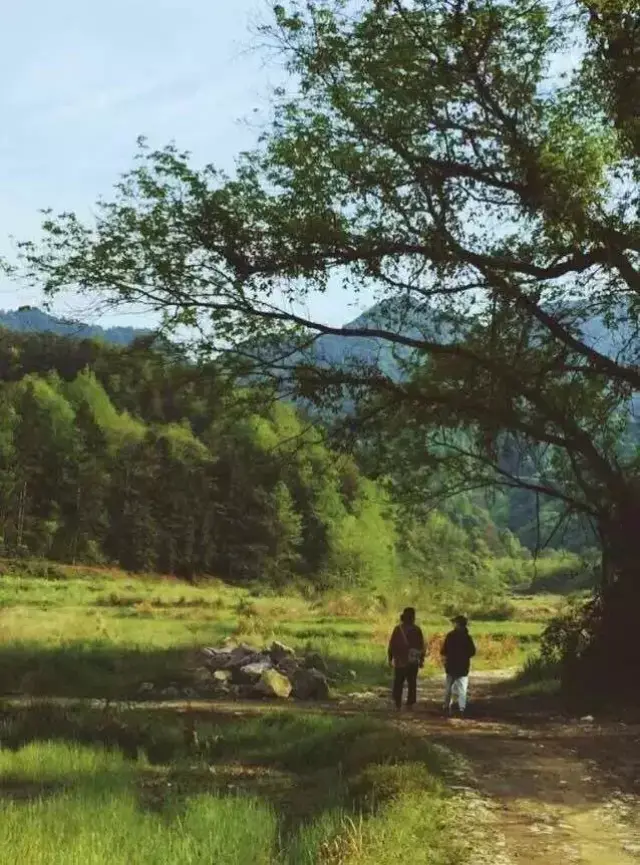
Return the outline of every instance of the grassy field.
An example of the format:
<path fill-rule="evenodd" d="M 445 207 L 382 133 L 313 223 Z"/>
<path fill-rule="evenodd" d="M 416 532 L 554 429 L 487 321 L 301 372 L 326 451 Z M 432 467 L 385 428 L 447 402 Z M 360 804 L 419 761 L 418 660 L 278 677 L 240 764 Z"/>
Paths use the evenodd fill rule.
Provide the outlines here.
<path fill-rule="evenodd" d="M 217 583 L 195 588 L 172 580 L 138 579 L 118 573 L 71 570 L 43 564 L 6 565 L 0 583 L 0 685 L 4 698 L 0 711 L 0 851 L 3 861 L 63 865 L 216 863 L 220 865 L 388 865 L 405 861 L 408 848 L 417 865 L 458 865 L 469 859 L 457 826 L 464 820 L 465 800 L 449 783 L 464 771 L 453 754 L 426 741 L 390 716 L 344 715 L 307 708 L 253 712 L 210 704 L 206 711 L 184 702 L 145 705 L 136 699 L 142 682 L 185 687 L 194 681 L 195 650 L 232 636 L 261 646 L 276 637 L 298 649 L 319 651 L 328 661 L 333 693 L 351 692 L 389 683 L 384 649 L 397 615 L 382 600 L 337 595 L 313 602 L 297 597 L 258 597 Z M 532 653 L 545 620 L 557 606 L 554 598 L 519 599 L 505 620 L 472 622 L 479 653 L 477 669 L 517 666 Z M 431 612 L 425 603 L 419 611 L 434 654 L 449 623 Z M 53 697 L 78 698 L 72 705 L 55 702 Z"/>
<path fill-rule="evenodd" d="M 0 688 L 4 694 L 122 698 L 135 697 L 143 681 L 162 686 L 188 687 L 194 683 L 194 649 L 220 644 L 226 637 L 235 637 L 250 644 L 263 645 L 276 638 L 300 650 L 317 651 L 327 660 L 336 692 L 386 684 L 389 673 L 385 663 L 387 640 L 399 611 L 390 611 L 383 600 L 343 595 L 310 602 L 298 596 L 254 597 L 249 592 L 219 584 L 194 587 L 169 579 L 137 579 L 120 573 L 67 571 L 56 566 L 32 566 L 22 571 L 10 566 L 0 578 Z M 535 650 L 543 625 L 559 604 L 552 595 L 514 600 L 509 619 L 472 621 L 472 631 L 479 651 L 473 667 L 478 670 L 520 666 Z M 439 644 L 450 623 L 424 603 L 418 607 L 420 620 L 431 646 L 426 675 L 439 669 Z"/>
<path fill-rule="evenodd" d="M 186 743 L 182 735 L 184 720 L 179 713 L 167 711 L 151 718 L 148 712 L 132 710 L 106 715 L 98 710 L 65 710 L 34 704 L 10 716 L 4 712 L 0 758 L 0 817 L 3 825 L 0 846 L 3 861 L 26 863 L 96 863 L 174 864 L 215 862 L 224 865 L 290 865 L 346 863 L 385 865 L 404 861 L 408 842 L 421 844 L 415 862 L 437 865 L 462 861 L 463 845 L 447 827 L 464 804 L 447 790 L 445 779 L 457 770 L 453 757 L 416 736 L 398 736 L 397 731 L 367 717 L 337 718 L 321 714 L 269 713 L 257 718 L 217 718 L 215 713 L 198 723 L 198 742 Z"/>

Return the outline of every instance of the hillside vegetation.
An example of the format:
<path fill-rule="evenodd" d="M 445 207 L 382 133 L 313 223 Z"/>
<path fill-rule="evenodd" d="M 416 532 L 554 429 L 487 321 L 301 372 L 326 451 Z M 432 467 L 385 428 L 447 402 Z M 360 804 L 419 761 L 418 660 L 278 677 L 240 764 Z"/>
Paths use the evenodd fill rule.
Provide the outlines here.
<path fill-rule="evenodd" d="M 372 589 L 385 596 L 409 585 L 422 592 L 428 587 L 434 602 L 493 607 L 506 593 L 542 580 L 579 589 L 590 577 L 581 557 L 558 552 L 536 562 L 507 528 L 496 523 L 480 499 L 461 496 L 418 521 L 398 509 L 384 483 L 368 480 L 351 456 L 335 451 L 326 433 L 286 403 L 272 401 L 270 393 L 232 387 L 215 365 L 195 366 L 174 355 L 138 344 L 127 350 L 46 335 L 25 336 L 3 332 L 0 342 L 2 368 L 0 438 L 0 522 L 3 553 L 98 565 L 114 564 L 132 571 L 173 574 L 190 579 L 214 575 L 235 583 L 279 587 L 293 584 L 306 591 Z"/>

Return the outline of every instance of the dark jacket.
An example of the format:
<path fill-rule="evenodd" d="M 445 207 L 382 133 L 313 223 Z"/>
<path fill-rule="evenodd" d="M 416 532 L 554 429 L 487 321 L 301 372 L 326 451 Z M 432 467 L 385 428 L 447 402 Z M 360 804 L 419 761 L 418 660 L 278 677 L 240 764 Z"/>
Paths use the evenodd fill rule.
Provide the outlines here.
<path fill-rule="evenodd" d="M 476 653 L 476 647 L 467 629 L 455 629 L 449 632 L 446 637 L 443 645 L 441 653 L 445 660 L 445 670 L 448 675 L 458 678 L 469 674 L 470 666 L 470 660 Z"/>
<path fill-rule="evenodd" d="M 389 662 L 393 662 L 396 667 L 405 667 L 409 665 L 409 650 L 413 649 L 420 652 L 420 659 L 419 664 L 423 664 L 426 653 L 425 642 L 422 630 L 416 624 L 410 625 L 399 624 L 394 629 L 391 636 L 388 648 L 388 654 Z"/>

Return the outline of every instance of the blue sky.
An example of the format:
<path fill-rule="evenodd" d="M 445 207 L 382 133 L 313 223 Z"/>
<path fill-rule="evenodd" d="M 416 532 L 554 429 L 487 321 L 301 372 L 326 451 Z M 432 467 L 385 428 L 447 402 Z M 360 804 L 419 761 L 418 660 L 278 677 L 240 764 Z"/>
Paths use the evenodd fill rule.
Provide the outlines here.
<path fill-rule="evenodd" d="M 175 139 L 179 147 L 192 150 L 195 160 L 232 168 L 234 155 L 255 140 L 254 108 L 265 108 L 269 86 L 282 74 L 256 50 L 255 24 L 268 14 L 265 0 L 115 0 L 99 3 L 76 0 L 27 0 L 4 6 L 0 42 L 0 253 L 11 253 L 9 235 L 30 239 L 38 234 L 38 208 L 71 209 L 85 215 L 98 196 L 107 194 L 120 173 L 130 168 L 137 136 L 143 134 L 157 147 Z M 21 304 L 38 302 L 38 294 L 5 282 L 0 284 L 0 307 L 13 308 Z M 334 324 L 354 316 L 337 292 L 320 303 L 319 313 Z M 56 305 L 60 312 L 92 318 L 86 300 L 66 297 Z M 135 317 L 119 315 L 118 320 L 137 321 Z"/>

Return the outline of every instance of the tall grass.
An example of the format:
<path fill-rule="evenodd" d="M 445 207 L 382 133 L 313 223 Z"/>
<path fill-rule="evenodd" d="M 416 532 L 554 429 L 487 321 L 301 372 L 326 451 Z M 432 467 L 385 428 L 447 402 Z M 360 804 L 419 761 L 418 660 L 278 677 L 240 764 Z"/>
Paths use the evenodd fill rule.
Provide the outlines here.
<path fill-rule="evenodd" d="M 364 718 L 339 719 L 319 714 L 297 718 L 283 715 L 242 721 L 225 729 L 211 730 L 211 739 L 219 745 L 193 766 L 196 753 L 186 762 L 152 766 L 144 760 L 128 761 L 116 751 L 53 741 L 34 741 L 20 749 L 0 751 L 0 855 L 3 861 L 39 865 L 176 864 L 213 862 L 225 865 L 329 865 L 339 863 L 390 865 L 400 861 L 418 840 L 421 846 L 414 861 L 432 864 L 451 862 L 456 840 L 446 817 L 448 798 L 439 776 L 447 761 L 418 736 L 401 737 L 386 725 Z M 242 766 L 263 765 L 263 774 L 278 766 L 291 774 L 272 776 L 269 800 L 244 786 L 238 794 L 216 788 L 216 777 L 234 766 L 237 776 Z"/>
<path fill-rule="evenodd" d="M 5 795 L 0 800 L 0 819 L 3 829 L 0 835 L 0 856 L 2 861 L 38 865 L 101 865 L 108 863 L 170 865 L 212 862 L 234 865 L 253 862 L 266 865 L 274 861 L 277 844 L 277 819 L 271 807 L 254 799 L 200 795 L 180 801 L 167 795 L 159 812 L 142 809 L 133 771 L 119 755 L 101 750 L 45 742 L 31 745 L 15 753 L 2 752 L 0 779 Z M 49 789 L 47 782 L 56 782 L 62 787 Z M 37 782 L 38 790 L 34 791 L 28 782 Z"/>

